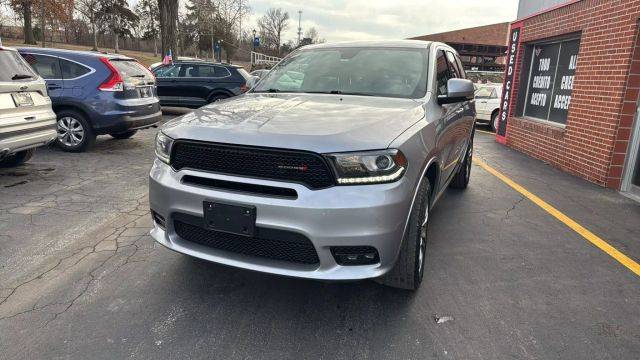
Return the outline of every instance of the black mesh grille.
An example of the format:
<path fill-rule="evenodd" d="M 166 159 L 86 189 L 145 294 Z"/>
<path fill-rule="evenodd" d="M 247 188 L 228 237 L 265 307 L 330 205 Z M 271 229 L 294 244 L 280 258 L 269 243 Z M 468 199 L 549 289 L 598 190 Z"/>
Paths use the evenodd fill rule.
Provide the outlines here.
<path fill-rule="evenodd" d="M 240 254 L 283 261 L 302 264 L 318 264 L 319 260 L 315 248 L 309 240 L 300 235 L 294 239 L 288 240 L 281 240 L 269 239 L 261 237 L 248 237 L 205 229 L 202 227 L 175 220 L 174 225 L 177 235 L 184 240 L 217 249 Z"/>
<path fill-rule="evenodd" d="M 320 155 L 306 152 L 282 150 L 267 148 L 246 147 L 209 143 L 178 141 L 173 146 L 171 160 L 172 167 L 177 170 L 185 168 L 235 175 L 300 183 L 305 185 L 312 189 L 326 188 L 334 185 L 334 178 L 326 162 Z"/>

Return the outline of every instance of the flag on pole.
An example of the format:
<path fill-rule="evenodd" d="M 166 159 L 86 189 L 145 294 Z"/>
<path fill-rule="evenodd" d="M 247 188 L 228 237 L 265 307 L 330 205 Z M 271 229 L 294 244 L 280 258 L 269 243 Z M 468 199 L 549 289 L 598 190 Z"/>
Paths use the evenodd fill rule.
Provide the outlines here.
<path fill-rule="evenodd" d="M 169 49 L 166 56 L 163 59 L 162 63 L 165 65 L 171 64 L 172 62 L 172 53 L 171 49 Z"/>

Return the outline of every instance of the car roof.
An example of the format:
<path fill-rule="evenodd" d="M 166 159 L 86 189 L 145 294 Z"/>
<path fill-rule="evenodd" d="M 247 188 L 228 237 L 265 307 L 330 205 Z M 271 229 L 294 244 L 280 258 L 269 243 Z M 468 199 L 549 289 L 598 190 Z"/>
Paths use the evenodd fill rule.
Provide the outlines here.
<path fill-rule="evenodd" d="M 418 40 L 393 40 L 379 41 L 376 40 L 372 41 L 350 41 L 318 44 L 305 46 L 304 49 L 338 48 L 359 47 L 373 47 L 380 48 L 378 47 L 399 48 L 428 48 L 435 42 Z"/>
<path fill-rule="evenodd" d="M 67 57 L 77 56 L 94 57 L 96 58 L 101 57 L 105 57 L 109 59 L 121 59 L 136 60 L 132 58 L 124 55 L 103 52 L 85 51 L 71 50 L 51 48 L 29 47 L 21 47 L 16 50 L 23 52 L 31 52 L 48 55 Z"/>
<path fill-rule="evenodd" d="M 221 63 L 217 62 L 216 63 L 203 60 L 176 60 L 172 62 L 174 63 L 172 64 L 181 64 L 208 65 L 215 65 L 224 67 L 237 68 L 242 68 L 242 66 L 234 64 Z"/>
<path fill-rule="evenodd" d="M 15 48 L 3 46 L 0 46 L 0 50 L 9 51 L 17 51 L 17 49 Z"/>

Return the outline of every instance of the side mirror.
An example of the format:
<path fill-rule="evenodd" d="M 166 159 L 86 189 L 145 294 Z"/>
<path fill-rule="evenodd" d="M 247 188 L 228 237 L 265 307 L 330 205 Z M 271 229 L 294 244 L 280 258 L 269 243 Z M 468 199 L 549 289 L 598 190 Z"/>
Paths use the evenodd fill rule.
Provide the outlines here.
<path fill-rule="evenodd" d="M 442 104 L 446 104 L 457 103 L 474 99 L 475 91 L 473 83 L 471 80 L 455 78 L 448 80 L 447 85 L 448 91 L 447 95 L 442 95 L 438 96 L 438 103 L 442 105 Z"/>
<path fill-rule="evenodd" d="M 259 82 L 260 78 L 257 76 L 252 76 L 247 80 L 246 85 L 249 89 L 251 89 Z"/>

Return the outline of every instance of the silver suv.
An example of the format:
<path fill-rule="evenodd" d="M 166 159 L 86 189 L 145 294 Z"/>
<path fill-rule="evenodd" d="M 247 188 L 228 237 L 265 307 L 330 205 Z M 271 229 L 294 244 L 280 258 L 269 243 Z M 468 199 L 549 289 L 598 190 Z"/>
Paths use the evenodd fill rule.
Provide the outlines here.
<path fill-rule="evenodd" d="M 303 47 L 283 60 L 246 95 L 207 106 L 167 123 L 157 135 L 156 159 L 150 173 L 150 205 L 155 225 L 151 234 L 156 241 L 177 252 L 214 262 L 251 270 L 309 279 L 338 280 L 376 279 L 388 285 L 414 290 L 420 285 L 423 275 L 430 209 L 447 187 L 465 188 L 469 181 L 472 158 L 475 111 L 473 83 L 467 80 L 456 52 L 445 44 L 414 41 L 358 42 Z"/>
<path fill-rule="evenodd" d="M 0 46 L 0 167 L 17 166 L 29 160 L 32 156 L 36 147 L 50 143 L 57 137 L 56 124 L 56 116 L 52 110 L 51 101 L 48 96 L 44 80 L 33 71 L 16 50 Z"/>

